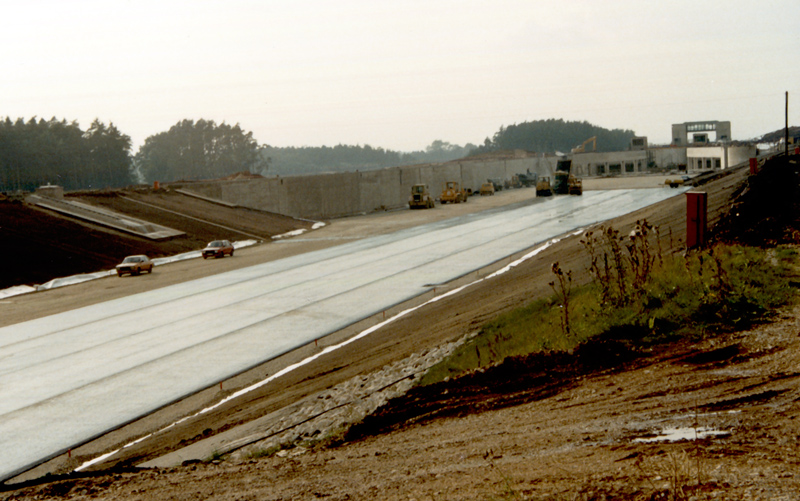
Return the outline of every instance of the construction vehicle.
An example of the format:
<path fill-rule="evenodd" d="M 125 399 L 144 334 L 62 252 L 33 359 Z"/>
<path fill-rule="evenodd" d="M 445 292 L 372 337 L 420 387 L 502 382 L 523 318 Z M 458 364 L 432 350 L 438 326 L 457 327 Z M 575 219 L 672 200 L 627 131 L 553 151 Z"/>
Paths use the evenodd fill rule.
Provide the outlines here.
<path fill-rule="evenodd" d="M 570 195 L 582 195 L 583 188 L 582 187 L 582 179 L 578 178 L 573 175 L 570 175 L 568 181 L 568 191 Z"/>
<path fill-rule="evenodd" d="M 498 178 L 492 178 L 486 180 L 494 185 L 495 191 L 502 191 L 504 187 L 504 182 L 502 179 Z"/>
<path fill-rule="evenodd" d="M 545 196 L 551 196 L 552 194 L 550 179 L 548 176 L 543 176 L 538 179 L 536 186 L 536 197 Z"/>
<path fill-rule="evenodd" d="M 440 198 L 441 204 L 450 203 L 457 203 L 466 202 L 468 198 L 468 195 L 465 189 L 461 188 L 458 182 L 454 181 L 447 181 L 444 185 Z"/>
<path fill-rule="evenodd" d="M 582 181 L 570 173 L 571 169 L 572 160 L 568 159 L 563 159 L 558 161 L 556 168 L 553 190 L 555 194 L 561 194 L 582 195 Z"/>
<path fill-rule="evenodd" d="M 430 194 L 428 190 L 428 186 L 424 184 L 417 184 L 412 186 L 411 191 L 411 195 L 409 198 L 409 209 L 419 209 L 434 208 L 435 204 L 434 198 Z"/>
<path fill-rule="evenodd" d="M 590 143 L 592 143 L 592 152 L 595 152 L 597 148 L 596 140 L 596 136 L 593 136 L 585 141 L 580 145 L 574 148 L 572 148 L 571 153 L 582 153 L 586 152 L 586 146 Z"/>
<path fill-rule="evenodd" d="M 527 187 L 536 186 L 538 178 L 538 173 L 531 173 L 529 169 L 525 174 L 517 174 L 519 181 L 522 186 Z"/>
<path fill-rule="evenodd" d="M 686 184 L 692 179 L 688 176 L 685 175 L 679 178 L 666 179 L 664 183 L 672 188 L 677 188 Z"/>
<path fill-rule="evenodd" d="M 492 196 L 496 193 L 495 192 L 494 184 L 490 182 L 486 182 L 481 185 L 480 191 L 480 195 L 483 196 Z"/>

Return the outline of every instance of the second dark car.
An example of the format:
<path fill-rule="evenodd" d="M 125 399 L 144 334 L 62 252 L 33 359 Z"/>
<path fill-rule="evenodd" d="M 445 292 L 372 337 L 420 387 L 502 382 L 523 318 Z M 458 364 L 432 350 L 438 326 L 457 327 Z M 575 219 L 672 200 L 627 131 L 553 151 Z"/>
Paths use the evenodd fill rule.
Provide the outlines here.
<path fill-rule="evenodd" d="M 234 247 L 228 240 L 216 240 L 211 242 L 202 250 L 202 255 L 205 260 L 209 257 L 217 257 L 215 258 L 223 257 L 227 254 L 233 257 L 234 251 Z"/>

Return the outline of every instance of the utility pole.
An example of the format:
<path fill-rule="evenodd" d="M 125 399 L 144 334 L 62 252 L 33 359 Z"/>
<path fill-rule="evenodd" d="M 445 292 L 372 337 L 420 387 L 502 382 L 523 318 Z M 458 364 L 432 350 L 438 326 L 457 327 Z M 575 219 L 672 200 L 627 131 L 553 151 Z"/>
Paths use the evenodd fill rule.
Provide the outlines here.
<path fill-rule="evenodd" d="M 786 91 L 785 96 L 785 156 L 788 157 L 789 147 L 788 139 L 789 137 L 789 133 L 788 110 L 788 91 Z"/>

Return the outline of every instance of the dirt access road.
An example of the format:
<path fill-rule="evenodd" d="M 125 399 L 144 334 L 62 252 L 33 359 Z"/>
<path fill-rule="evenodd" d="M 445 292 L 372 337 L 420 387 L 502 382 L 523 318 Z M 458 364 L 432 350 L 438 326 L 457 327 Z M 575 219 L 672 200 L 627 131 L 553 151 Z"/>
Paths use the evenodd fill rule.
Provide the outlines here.
<path fill-rule="evenodd" d="M 694 346 L 676 346 L 645 359 L 632 360 L 625 371 L 612 370 L 601 364 L 577 364 L 554 382 L 524 386 L 511 393 L 492 391 L 492 381 L 503 381 L 498 374 L 476 375 L 438 386 L 428 401 L 447 402 L 448 394 L 473 397 L 470 405 L 431 419 L 420 416 L 331 449 L 307 450 L 300 448 L 268 458 L 221 461 L 137 472 L 121 469 L 95 476 L 70 478 L 5 493 L 1 497 L 137 499 L 376 499 L 474 499 L 478 498 L 539 499 L 656 499 L 665 488 L 681 489 L 699 499 L 781 499 L 798 492 L 796 356 L 798 352 L 796 312 L 792 312 L 779 324 Z M 371 336 L 226 406 L 131 448 L 112 462 L 130 466 L 226 429 L 422 349 L 459 338 L 493 316 L 549 292 L 549 264 L 558 259 L 563 268 L 582 273 L 587 263 L 576 238 L 569 238 L 506 274 L 433 304 L 383 328 Z M 142 420 L 52 462 L 64 468 L 115 447 L 244 384 L 240 381 Z M 684 197 L 680 196 L 613 222 L 622 231 L 642 217 L 662 228 L 663 246 L 679 248 L 685 226 Z M 392 213 L 335 223 L 315 240 L 266 246 L 249 252 L 291 252 L 289 245 L 330 245 L 338 239 L 359 237 L 364 226 L 383 231 L 400 224 Z M 638 442 L 669 426 L 678 428 L 701 425 L 718 435 L 689 443 Z M 727 177 L 706 187 L 712 220 L 728 205 L 728 198 L 743 175 Z M 69 297 L 45 300 L 51 306 L 71 307 L 96 300 L 97 289 L 88 283 Z M 17 306 L 35 316 L 45 310 L 43 295 L 18 300 Z M 440 210 L 401 214 L 408 217 L 439 217 L 446 210 L 470 210 L 470 205 L 445 207 Z M 510 371 L 533 375 L 530 381 L 547 382 L 531 367 Z M 124 290 L 108 290 L 112 294 L 125 294 L 140 286 L 129 280 Z M 240 260 L 215 260 L 220 266 Z"/>

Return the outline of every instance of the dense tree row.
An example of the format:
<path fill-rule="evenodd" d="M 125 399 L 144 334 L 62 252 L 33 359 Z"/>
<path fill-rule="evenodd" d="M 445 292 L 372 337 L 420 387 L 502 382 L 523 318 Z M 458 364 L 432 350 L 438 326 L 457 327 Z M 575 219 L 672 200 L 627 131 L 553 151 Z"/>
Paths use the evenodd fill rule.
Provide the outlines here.
<path fill-rule="evenodd" d="M 574 122 L 561 119 L 549 119 L 518 124 L 502 127 L 496 132 L 491 140 L 487 138 L 482 146 L 472 151 L 473 155 L 509 150 L 520 149 L 539 152 L 562 152 L 567 153 L 591 137 L 596 137 L 597 151 L 605 152 L 614 151 L 623 151 L 629 148 L 631 138 L 635 135 L 633 131 L 617 129 L 611 130 L 596 126 L 586 122 Z"/>
<path fill-rule="evenodd" d="M 49 121 L 33 118 L 27 121 L 20 118 L 15 121 L 7 118 L 0 121 L 0 191 L 31 190 L 48 183 L 62 185 L 65 189 L 96 188 L 123 186 L 131 183 L 131 159 L 130 154 L 131 142 L 129 136 L 123 134 L 112 124 L 106 125 L 98 120 L 94 121 L 86 132 L 81 130 L 77 123 L 53 118 Z"/>
<path fill-rule="evenodd" d="M 269 167 L 267 173 L 272 174 L 287 175 L 326 172 L 343 172 L 361 170 L 370 170 L 403 165 L 444 162 L 465 157 L 476 145 L 469 144 L 463 147 L 439 140 L 436 140 L 423 151 L 415 151 L 407 153 L 372 147 L 368 145 L 361 146 L 339 145 L 332 147 L 284 147 L 262 146 L 261 152 Z"/>
<path fill-rule="evenodd" d="M 112 124 L 106 125 L 96 119 L 85 132 L 75 123 L 64 120 L 6 119 L 0 122 L 0 191 L 31 190 L 48 183 L 61 185 L 66 189 L 117 187 L 137 182 L 213 179 L 244 171 L 268 175 L 279 174 L 284 175 L 367 170 L 404 165 L 444 162 L 472 155 L 517 149 L 541 152 L 569 151 L 591 137 L 596 135 L 598 152 L 626 150 L 634 133 L 629 130 L 609 130 L 583 122 L 569 122 L 554 119 L 523 123 L 502 127 L 480 147 L 470 144 L 461 146 L 438 140 L 432 142 L 425 150 L 406 153 L 368 146 L 276 147 L 261 145 L 238 125 L 218 124 L 210 120 L 182 120 L 168 130 L 148 137 L 135 156 L 131 156 L 131 140 Z"/>
<path fill-rule="evenodd" d="M 233 126 L 224 123 L 217 125 L 214 121 L 201 119 L 196 122 L 192 120 L 184 120 L 171 127 L 168 131 L 148 137 L 135 156 L 135 163 L 138 175 L 147 182 L 158 181 L 192 180 L 217 178 L 243 171 L 260 172 L 266 168 L 266 161 L 259 153 L 259 145 L 250 132 L 244 132 L 238 124 Z"/>
<path fill-rule="evenodd" d="M 323 172 L 339 172 L 374 169 L 399 165 L 403 163 L 403 154 L 381 148 L 374 148 L 368 145 L 362 146 L 338 145 L 331 147 L 285 147 L 261 146 L 262 157 L 269 166 L 268 173 L 281 175 L 304 174 Z"/>

